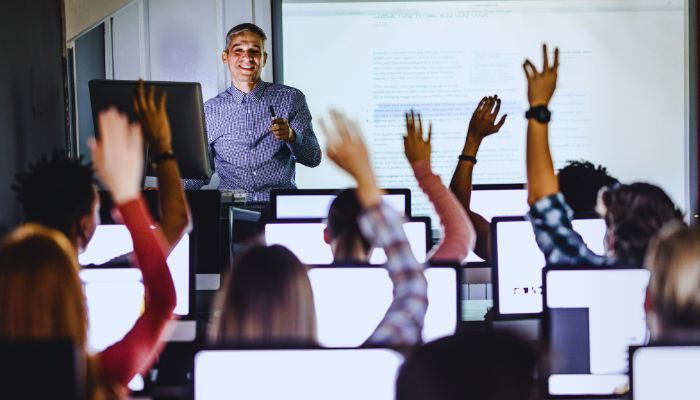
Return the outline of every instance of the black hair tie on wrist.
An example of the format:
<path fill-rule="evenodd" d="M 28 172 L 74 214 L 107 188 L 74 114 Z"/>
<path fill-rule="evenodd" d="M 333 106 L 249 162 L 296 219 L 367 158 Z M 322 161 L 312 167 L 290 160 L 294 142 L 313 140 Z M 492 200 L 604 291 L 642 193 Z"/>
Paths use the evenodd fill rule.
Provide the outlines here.
<path fill-rule="evenodd" d="M 465 155 L 464 156 L 463 154 L 458 157 L 460 161 L 470 161 L 474 163 L 475 165 L 477 162 L 477 160 L 475 156 Z"/>

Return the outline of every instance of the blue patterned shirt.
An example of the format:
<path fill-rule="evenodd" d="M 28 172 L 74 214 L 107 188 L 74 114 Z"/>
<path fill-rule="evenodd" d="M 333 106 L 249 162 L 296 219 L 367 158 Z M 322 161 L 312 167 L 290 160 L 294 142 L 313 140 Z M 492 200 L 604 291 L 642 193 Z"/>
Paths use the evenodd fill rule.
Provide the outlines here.
<path fill-rule="evenodd" d="M 618 263 L 615 259 L 598 255 L 591 251 L 578 233 L 574 231 L 572 226 L 573 212 L 566 202 L 561 192 L 545 197 L 534 203 L 528 213 L 528 217 L 532 224 L 538 246 L 544 254 L 547 265 L 579 265 L 590 266 L 617 265 Z"/>
<path fill-rule="evenodd" d="M 358 217 L 358 224 L 363 234 L 374 246 L 383 248 L 387 256 L 386 267 L 393 284 L 393 300 L 384 317 L 370 337 L 366 340 L 365 345 L 370 346 L 413 346 L 422 343 L 422 330 L 428 305 L 427 290 L 427 283 L 424 273 L 424 265 L 416 261 L 409 244 L 402 226 L 403 218 L 387 204 L 382 204 L 364 210 Z"/>
<path fill-rule="evenodd" d="M 249 94 L 245 94 L 232 86 L 204 104 L 209 149 L 214 158 L 215 168 L 221 180 L 219 189 L 241 189 L 247 193 L 247 201 L 269 201 L 269 190 L 275 188 L 289 189 L 295 187 L 295 162 L 311 167 L 319 165 L 321 158 L 321 151 L 311 124 L 311 115 L 302 92 L 292 87 L 260 81 Z M 278 140 L 269 130 L 271 123 L 270 106 L 274 106 L 275 117 L 286 118 L 296 137 L 294 142 L 289 143 Z M 190 189 L 201 188 L 206 182 L 195 180 L 185 180 L 185 188 Z"/>

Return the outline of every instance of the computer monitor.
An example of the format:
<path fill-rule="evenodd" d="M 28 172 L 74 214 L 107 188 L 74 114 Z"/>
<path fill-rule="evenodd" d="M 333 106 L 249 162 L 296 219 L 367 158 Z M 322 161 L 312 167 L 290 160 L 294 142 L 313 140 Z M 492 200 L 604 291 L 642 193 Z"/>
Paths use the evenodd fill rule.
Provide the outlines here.
<path fill-rule="evenodd" d="M 476 184 L 472 186 L 470 202 L 470 209 L 477 213 L 486 219 L 486 221 L 491 222 L 493 217 L 502 216 L 523 216 L 530 210 L 527 201 L 527 190 L 525 184 Z M 471 251 L 464 262 L 484 262 L 484 260 Z"/>
<path fill-rule="evenodd" d="M 319 345 L 327 347 L 354 347 L 362 345 L 374 331 L 384 316 L 393 299 L 392 282 L 385 268 L 379 266 L 350 264 L 335 264 L 331 266 L 323 265 L 311 266 L 309 273 L 316 311 Z M 428 307 L 422 334 L 425 342 L 454 334 L 460 314 L 460 271 L 456 265 L 438 264 L 426 269 L 425 274 L 428 285 Z"/>
<path fill-rule="evenodd" d="M 336 189 L 272 189 L 270 193 L 270 207 L 273 218 L 279 219 L 326 218 L 331 204 L 340 190 Z M 387 193 L 383 196 L 383 200 L 391 206 L 403 216 L 411 216 L 411 193 L 409 189 L 384 189 Z"/>
<path fill-rule="evenodd" d="M 201 87 L 198 82 L 167 82 L 145 81 L 146 88 L 154 85 L 157 93 L 167 93 L 167 102 L 166 106 L 171 128 L 173 152 L 177 155 L 177 160 L 182 178 L 187 178 L 208 180 L 212 174 L 213 170 L 210 163 L 208 142 L 205 123 Z M 99 79 L 89 81 L 89 87 L 93 118 L 95 126 L 95 134 L 99 136 L 98 121 L 99 112 L 113 105 L 122 112 L 127 114 L 132 122 L 137 120 L 133 110 L 133 96 L 139 81 L 113 80 L 103 80 Z M 148 175 L 155 175 L 151 171 Z"/>
<path fill-rule="evenodd" d="M 144 308 L 144 289 L 141 272 L 138 268 L 126 267 L 91 267 L 81 269 L 80 275 L 85 295 L 89 323 L 88 336 L 88 347 L 93 352 L 99 352 L 123 338 L 129 331 L 142 313 Z"/>
<path fill-rule="evenodd" d="M 199 400 L 256 399 L 263 400 L 294 399 L 362 399 L 393 400 L 395 396 L 395 380 L 404 358 L 396 351 L 385 349 L 286 349 L 284 350 L 205 350 L 198 352 L 195 358 L 194 379 L 194 397 Z"/>
<path fill-rule="evenodd" d="M 649 346 L 633 348 L 631 352 L 630 369 L 631 400 L 686 399 L 697 397 L 700 392 L 700 381 L 698 377 L 698 368 L 700 364 L 700 342 L 693 345 L 679 345 Z"/>
<path fill-rule="evenodd" d="M 9 339 L 0 339 L 0 385 L 2 398 L 11 399 L 85 399 L 85 355 L 82 349 L 77 349 L 73 341 L 64 339 L 41 340 Z"/>
<path fill-rule="evenodd" d="M 542 280 L 542 269 L 545 265 L 545 259 L 536 242 L 531 222 L 522 217 L 494 217 L 491 227 L 492 250 L 492 265 L 494 297 L 494 306 L 499 316 L 532 314 L 542 312 L 542 298 L 541 294 Z M 590 216 L 572 220 L 573 227 L 582 237 L 584 241 L 592 251 L 598 254 L 604 254 L 604 239 L 606 228 L 604 220 Z"/>
<path fill-rule="evenodd" d="M 650 274 L 648 270 L 639 268 L 585 268 L 574 266 L 568 267 L 546 268 L 543 272 L 545 309 L 544 316 L 544 330 L 551 357 L 550 375 L 547 379 L 548 394 L 555 396 L 575 396 L 612 395 L 626 391 L 628 383 L 628 348 L 645 344 L 648 339 L 644 302 Z"/>
<path fill-rule="evenodd" d="M 128 256 L 133 252 L 133 244 L 130 233 L 125 225 L 118 224 L 98 225 L 94 234 L 84 252 L 79 255 L 78 260 L 81 265 L 113 265 L 126 266 L 131 261 Z M 187 316 L 191 314 L 192 281 L 193 275 L 190 260 L 190 235 L 186 233 L 174 247 L 167 259 L 167 263 L 172 277 L 176 292 L 177 302 L 174 313 L 180 316 Z"/>
<path fill-rule="evenodd" d="M 288 220 L 276 220 L 265 225 L 265 240 L 268 245 L 277 244 L 287 247 L 305 264 L 330 264 L 334 261 L 330 245 L 325 242 L 323 232 L 326 226 L 325 222 L 320 219 L 290 219 Z M 431 244 L 430 221 L 429 217 L 412 217 L 403 224 L 404 229 L 414 255 L 419 262 L 425 262 Z M 370 264 L 382 264 L 386 262 L 386 255 L 382 249 L 373 249 L 370 259 Z"/>

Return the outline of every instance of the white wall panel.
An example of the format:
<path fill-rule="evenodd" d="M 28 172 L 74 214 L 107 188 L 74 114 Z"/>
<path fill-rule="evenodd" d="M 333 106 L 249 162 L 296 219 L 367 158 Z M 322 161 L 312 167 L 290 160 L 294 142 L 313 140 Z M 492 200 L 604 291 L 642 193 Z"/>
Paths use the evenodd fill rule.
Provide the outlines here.
<path fill-rule="evenodd" d="M 152 80 L 201 82 L 204 101 L 219 93 L 219 68 L 221 48 L 219 12 L 218 0 L 150 0 L 148 14 L 151 75 Z"/>
<path fill-rule="evenodd" d="M 146 0 L 136 0 L 112 16 L 112 39 L 113 75 L 114 79 L 134 80 L 140 78 L 149 79 L 150 75 L 148 68 L 148 48 L 146 14 Z"/>

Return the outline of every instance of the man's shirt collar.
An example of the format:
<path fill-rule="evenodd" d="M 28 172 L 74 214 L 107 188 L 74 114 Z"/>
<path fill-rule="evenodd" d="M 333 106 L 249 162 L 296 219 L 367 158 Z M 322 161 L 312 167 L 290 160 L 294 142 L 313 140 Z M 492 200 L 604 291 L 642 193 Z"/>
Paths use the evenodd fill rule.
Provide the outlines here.
<path fill-rule="evenodd" d="M 242 104 L 245 98 L 252 96 L 257 100 L 263 99 L 262 98 L 265 90 L 268 84 L 264 81 L 260 80 L 253 89 L 250 93 L 246 94 L 239 90 L 232 84 L 227 90 L 236 104 Z"/>

